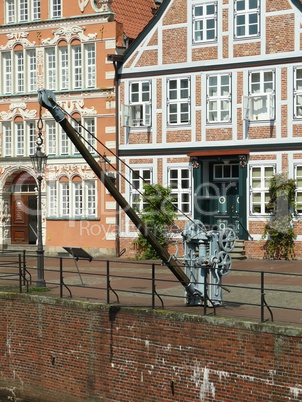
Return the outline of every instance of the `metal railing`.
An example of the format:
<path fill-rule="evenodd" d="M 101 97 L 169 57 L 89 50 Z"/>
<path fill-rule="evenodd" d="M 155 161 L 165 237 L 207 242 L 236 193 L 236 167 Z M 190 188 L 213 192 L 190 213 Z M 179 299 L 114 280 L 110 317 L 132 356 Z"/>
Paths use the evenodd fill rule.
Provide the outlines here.
<path fill-rule="evenodd" d="M 222 285 L 223 293 L 223 306 L 213 306 L 207 298 L 207 290 L 212 285 L 204 282 L 204 293 L 206 301 L 200 306 L 186 306 L 186 299 L 183 287 L 166 267 L 154 262 L 148 262 L 128 261 L 116 259 L 95 259 L 91 262 L 78 260 L 76 264 L 72 257 L 45 257 L 45 277 L 46 285 L 45 289 L 36 288 L 33 284 L 37 276 L 36 255 L 24 252 L 0 252 L 0 291 L 35 292 L 45 291 L 48 297 L 72 298 L 91 301 L 95 300 L 103 303 L 143 307 L 185 311 L 192 314 L 214 315 L 252 319 L 262 322 L 269 321 L 281 322 L 302 323 L 302 307 L 301 303 L 302 285 L 302 275 L 293 273 L 269 272 L 239 269 L 232 269 L 230 274 L 224 277 Z"/>

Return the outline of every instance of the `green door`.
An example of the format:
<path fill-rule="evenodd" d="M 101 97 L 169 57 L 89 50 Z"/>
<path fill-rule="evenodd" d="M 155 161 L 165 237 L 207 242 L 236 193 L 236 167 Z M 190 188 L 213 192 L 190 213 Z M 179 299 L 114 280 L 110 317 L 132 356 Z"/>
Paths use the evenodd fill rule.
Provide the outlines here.
<path fill-rule="evenodd" d="M 216 212 L 214 215 L 214 220 L 213 224 L 217 227 L 218 230 L 222 230 L 227 227 L 232 227 L 236 233 L 239 233 L 239 202 L 238 181 L 229 182 L 215 183 L 218 189 L 217 193 L 218 193 L 216 201 Z"/>

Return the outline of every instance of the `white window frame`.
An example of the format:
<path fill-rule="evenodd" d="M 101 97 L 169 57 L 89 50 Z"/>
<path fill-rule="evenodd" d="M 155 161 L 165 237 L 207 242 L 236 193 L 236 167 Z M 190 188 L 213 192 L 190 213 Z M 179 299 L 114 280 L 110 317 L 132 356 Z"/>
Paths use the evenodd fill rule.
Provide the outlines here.
<path fill-rule="evenodd" d="M 294 86 L 293 90 L 294 102 L 294 118 L 297 119 L 302 119 L 302 66 L 300 67 L 295 67 L 294 70 Z"/>
<path fill-rule="evenodd" d="M 167 171 L 168 177 L 168 185 L 171 190 L 171 196 L 173 200 L 173 204 L 175 205 L 178 214 L 184 213 L 187 215 L 192 215 L 192 168 L 185 166 L 169 166 Z"/>
<path fill-rule="evenodd" d="M 59 216 L 64 217 L 69 217 L 70 215 L 70 183 L 66 181 L 62 182 L 59 182 L 59 201 L 60 199 L 59 206 Z"/>
<path fill-rule="evenodd" d="M 294 166 L 294 178 L 296 182 L 295 199 L 295 201 L 296 213 L 301 216 L 302 214 L 302 163 Z"/>
<path fill-rule="evenodd" d="M 152 180 L 153 172 L 152 168 L 148 167 L 136 167 L 131 171 L 130 200 L 130 204 L 135 211 L 139 213 L 143 212 L 144 206 L 148 203 L 140 197 L 144 192 L 144 184 L 152 184 Z"/>
<path fill-rule="evenodd" d="M 5 0 L 5 20 L 6 24 L 10 24 L 15 23 L 33 21 L 41 19 L 41 11 L 40 0 Z"/>
<path fill-rule="evenodd" d="M 4 51 L 0 53 L 2 72 L 3 70 L 1 85 L 1 94 L 24 93 L 33 93 L 37 91 L 37 83 L 36 78 L 37 74 L 36 61 L 36 49 L 24 49 L 17 51 Z"/>
<path fill-rule="evenodd" d="M 62 0 L 52 0 L 50 1 L 51 7 L 51 18 L 61 18 L 62 16 Z"/>
<path fill-rule="evenodd" d="M 147 80 L 148 81 L 137 81 L 129 83 L 129 105 L 124 105 L 124 125 L 128 127 L 151 127 L 151 81 Z"/>
<path fill-rule="evenodd" d="M 79 153 L 68 137 L 66 133 L 61 127 L 52 120 L 45 120 L 46 134 L 46 141 L 45 141 L 47 153 L 49 155 L 59 156 L 60 155 L 79 155 Z M 97 133 L 96 124 L 97 122 L 95 117 L 90 117 L 82 117 L 79 122 L 86 130 L 82 129 L 80 125 L 75 123 L 74 120 L 70 121 L 77 131 L 80 127 L 80 133 L 86 141 L 83 140 L 84 144 L 90 153 L 95 154 L 96 144 L 96 131 Z"/>
<path fill-rule="evenodd" d="M 56 60 L 56 48 L 54 47 L 50 47 L 52 48 L 47 48 L 45 51 L 45 63 L 47 67 L 47 73 L 45 74 L 46 78 L 46 87 L 50 89 L 51 90 L 55 90 L 56 88 Z"/>
<path fill-rule="evenodd" d="M 57 215 L 58 210 L 57 207 L 57 182 L 55 181 L 49 181 L 47 184 L 47 215 L 50 217 L 56 217 Z"/>
<path fill-rule="evenodd" d="M 187 125 L 191 124 L 191 82 L 190 77 L 175 77 L 167 80 L 167 126 L 183 125 Z M 184 87 L 183 84 L 188 84 Z"/>
<path fill-rule="evenodd" d="M 258 37 L 260 36 L 260 0 L 253 0 L 251 3 L 251 0 L 234 0 L 234 37 L 238 39 Z"/>
<path fill-rule="evenodd" d="M 96 215 L 96 185 L 95 181 L 90 181 L 86 180 L 85 182 L 84 180 L 84 192 L 85 196 L 84 201 L 85 202 L 84 206 L 84 210 L 86 211 L 85 215 L 88 217 L 95 217 Z"/>
<path fill-rule="evenodd" d="M 73 200 L 74 198 L 73 205 L 73 215 L 76 217 L 81 217 L 83 213 L 83 186 L 82 182 L 72 182 Z"/>
<path fill-rule="evenodd" d="M 249 93 L 248 97 L 243 97 L 243 119 L 251 121 L 260 121 L 275 120 L 275 70 L 263 70 L 257 71 L 249 72 Z M 253 77 L 258 77 L 259 77 L 258 81 L 254 80 L 253 81 Z M 272 78 L 268 80 L 268 73 Z"/>
<path fill-rule="evenodd" d="M 231 123 L 232 111 L 231 109 L 232 105 L 232 91 L 231 89 L 232 85 L 231 74 L 217 74 L 213 75 L 207 75 L 207 123 Z"/>
<path fill-rule="evenodd" d="M 270 215 L 270 211 L 268 211 L 267 206 L 270 200 L 269 193 L 270 182 L 271 178 L 275 175 L 276 171 L 276 165 L 274 164 L 266 165 L 251 165 L 249 174 L 250 176 L 250 215 L 253 216 L 266 215 Z M 254 174 L 256 170 L 258 171 L 258 175 Z"/>
<path fill-rule="evenodd" d="M 19 121 L 15 122 L 9 121 L 2 122 L 3 138 L 3 157 L 27 157 L 34 154 L 36 149 L 36 121 Z"/>
<path fill-rule="evenodd" d="M 71 219 L 95 219 L 97 211 L 96 198 L 96 180 L 92 180 L 72 181 L 72 180 L 60 182 L 59 180 L 47 182 L 47 214 L 49 218 L 66 219 L 67 217 Z"/>
<path fill-rule="evenodd" d="M 4 122 L 2 123 L 3 139 L 3 156 L 6 157 L 10 157 L 12 156 L 13 144 L 12 127 L 12 123 L 10 122 Z"/>
<path fill-rule="evenodd" d="M 205 43 L 217 41 L 217 2 L 210 2 L 203 4 L 197 4 L 193 5 L 192 12 L 193 34 L 193 44 Z"/>
<path fill-rule="evenodd" d="M 65 90 L 76 90 L 90 88 L 95 88 L 96 84 L 96 52 L 94 43 L 84 43 L 75 45 L 69 44 L 62 46 L 45 48 L 46 71 L 45 78 L 45 86 L 52 90 L 64 91 Z"/>

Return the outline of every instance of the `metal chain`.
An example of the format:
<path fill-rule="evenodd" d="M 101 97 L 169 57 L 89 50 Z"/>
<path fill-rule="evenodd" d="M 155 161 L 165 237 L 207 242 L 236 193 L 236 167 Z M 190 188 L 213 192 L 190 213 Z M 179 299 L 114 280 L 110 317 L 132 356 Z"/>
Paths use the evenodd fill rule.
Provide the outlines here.
<path fill-rule="evenodd" d="M 39 115 L 39 119 L 37 125 L 38 131 L 41 132 L 43 128 L 42 113 L 42 105 L 40 105 Z"/>

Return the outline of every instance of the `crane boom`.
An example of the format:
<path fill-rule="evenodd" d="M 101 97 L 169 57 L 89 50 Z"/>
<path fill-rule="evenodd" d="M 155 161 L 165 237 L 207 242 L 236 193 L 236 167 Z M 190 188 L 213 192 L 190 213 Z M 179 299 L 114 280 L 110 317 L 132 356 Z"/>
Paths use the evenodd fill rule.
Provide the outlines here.
<path fill-rule="evenodd" d="M 196 290 L 188 277 L 185 273 L 183 269 L 161 245 L 157 240 L 153 233 L 151 232 L 122 195 L 118 190 L 112 181 L 103 170 L 91 154 L 78 136 L 76 131 L 68 121 L 63 111 L 58 106 L 55 101 L 55 96 L 53 92 L 49 90 L 44 89 L 39 91 L 38 92 L 38 100 L 40 105 L 46 108 L 60 125 L 90 167 L 119 205 L 154 249 L 162 261 L 171 271 L 178 280 L 185 288 L 188 293 L 194 294 Z"/>

